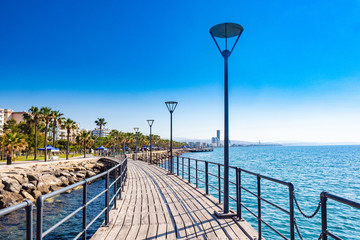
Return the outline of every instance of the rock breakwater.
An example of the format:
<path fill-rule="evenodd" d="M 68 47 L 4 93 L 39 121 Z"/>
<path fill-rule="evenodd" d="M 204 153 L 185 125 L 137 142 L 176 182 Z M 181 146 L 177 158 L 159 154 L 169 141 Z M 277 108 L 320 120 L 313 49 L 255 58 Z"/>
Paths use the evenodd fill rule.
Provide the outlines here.
<path fill-rule="evenodd" d="M 61 188 L 75 183 L 98 174 L 108 169 L 112 164 L 107 161 L 103 161 L 100 159 L 93 159 L 89 160 L 65 161 L 51 162 L 47 164 L 39 163 L 23 166 L 20 165 L 7 168 L 0 169 L 0 209 L 5 208 L 27 199 L 34 201 L 41 195 L 57 190 Z"/>

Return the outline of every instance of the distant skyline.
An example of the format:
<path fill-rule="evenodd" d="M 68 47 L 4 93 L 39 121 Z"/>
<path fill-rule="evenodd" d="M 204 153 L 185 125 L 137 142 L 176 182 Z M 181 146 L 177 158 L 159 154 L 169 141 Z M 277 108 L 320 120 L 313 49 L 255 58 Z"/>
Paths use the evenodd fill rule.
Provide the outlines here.
<path fill-rule="evenodd" d="M 265 2 L 233 1 L 191 1 L 187 0 L 176 2 L 161 1 L 151 2 L 135 0 L 128 2 L 111 0 L 106 2 L 87 0 L 54 2 L 42 0 L 34 2 L 20 1 L 0 1 L 0 83 L 0 108 L 8 108 L 17 111 L 27 110 L 32 106 L 47 106 L 60 111 L 87 129 L 95 129 L 94 121 L 100 117 L 105 118 L 108 123 L 106 127 L 130 132 L 136 126 L 145 134 L 150 134 L 146 119 L 154 119 L 153 133 L 169 139 L 169 113 L 164 102 L 172 99 L 179 102 L 173 116 L 174 138 L 207 139 L 216 136 L 216 130 L 220 129 L 223 140 L 223 61 L 209 33 L 210 27 L 221 22 L 235 22 L 244 26 L 244 31 L 229 61 L 230 113 L 230 139 L 254 142 L 281 142 L 360 143 L 360 7 L 360 1 L 304 1 L 298 2 L 276 1 Z"/>

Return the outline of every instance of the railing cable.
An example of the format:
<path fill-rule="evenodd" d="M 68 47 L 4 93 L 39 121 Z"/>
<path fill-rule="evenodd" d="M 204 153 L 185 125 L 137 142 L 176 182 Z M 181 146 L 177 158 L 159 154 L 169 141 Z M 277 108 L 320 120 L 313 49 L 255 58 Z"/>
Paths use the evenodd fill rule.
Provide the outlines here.
<path fill-rule="evenodd" d="M 303 240 L 303 238 L 300 232 L 296 222 L 296 219 L 294 219 L 295 221 L 294 220 L 296 230 L 301 240 Z"/>
<path fill-rule="evenodd" d="M 313 214 L 309 215 L 305 214 L 301 209 L 296 198 L 295 193 L 294 194 L 294 199 L 297 207 L 300 212 L 304 217 L 308 218 L 312 218 L 319 212 L 321 205 L 321 201 L 319 201 L 319 203 L 317 207 L 317 208 Z"/>

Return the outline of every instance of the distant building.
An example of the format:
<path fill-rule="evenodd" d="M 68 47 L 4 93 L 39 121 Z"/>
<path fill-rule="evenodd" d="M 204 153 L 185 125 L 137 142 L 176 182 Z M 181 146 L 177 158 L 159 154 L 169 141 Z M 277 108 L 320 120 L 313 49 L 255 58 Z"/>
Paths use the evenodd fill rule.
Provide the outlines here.
<path fill-rule="evenodd" d="M 57 127 L 55 131 L 55 140 L 60 140 L 64 139 L 67 140 L 67 129 L 63 129 L 59 127 Z M 76 123 L 76 129 L 71 129 L 69 137 L 70 137 L 70 141 L 74 141 L 77 135 L 79 135 L 81 131 L 80 128 L 80 124 L 78 123 Z M 49 136 L 53 137 L 53 131 L 51 130 L 50 129 Z"/>
<path fill-rule="evenodd" d="M 17 124 L 23 121 L 24 121 L 23 115 L 28 112 L 22 111 L 24 112 L 14 112 L 13 110 L 9 109 L 0 109 L 0 134 L 4 133 L 3 132 L 3 128 L 5 123 L 9 120 L 13 119 L 15 120 Z"/>
<path fill-rule="evenodd" d="M 105 128 L 101 129 L 101 136 L 100 135 L 100 128 L 95 128 L 95 129 L 91 131 L 91 135 L 94 135 L 99 137 L 107 137 L 107 135 L 112 131 L 109 129 Z"/>

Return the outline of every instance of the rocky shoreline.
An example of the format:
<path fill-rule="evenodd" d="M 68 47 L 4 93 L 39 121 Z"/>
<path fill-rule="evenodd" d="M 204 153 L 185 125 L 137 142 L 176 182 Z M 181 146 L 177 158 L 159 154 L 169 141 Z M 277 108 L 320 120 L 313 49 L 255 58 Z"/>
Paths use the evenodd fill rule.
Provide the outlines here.
<path fill-rule="evenodd" d="M 114 165 L 107 161 L 103 161 L 98 158 L 93 159 L 70 161 L 64 161 L 44 163 L 37 163 L 24 166 L 19 165 L 6 168 L 0 168 L 0 209 L 5 208 L 28 199 L 34 201 L 41 195 L 54 191 L 98 174 L 106 170 Z"/>

